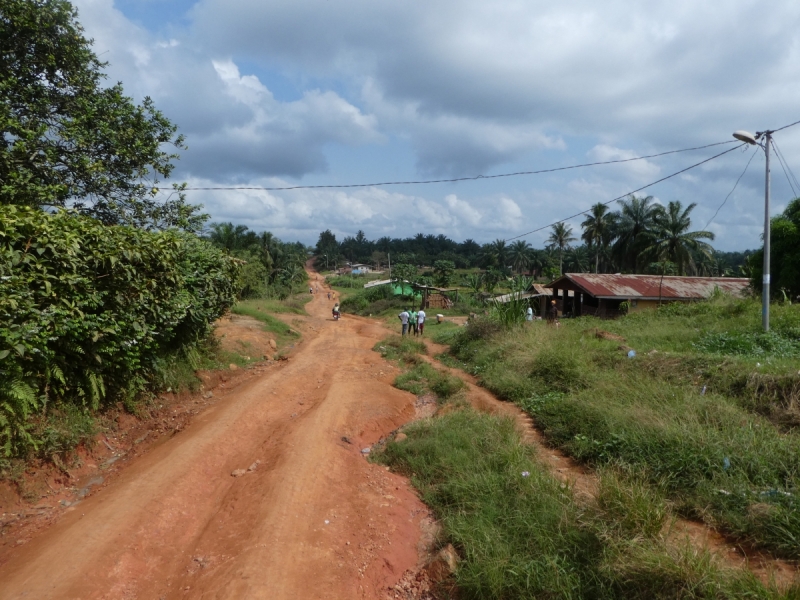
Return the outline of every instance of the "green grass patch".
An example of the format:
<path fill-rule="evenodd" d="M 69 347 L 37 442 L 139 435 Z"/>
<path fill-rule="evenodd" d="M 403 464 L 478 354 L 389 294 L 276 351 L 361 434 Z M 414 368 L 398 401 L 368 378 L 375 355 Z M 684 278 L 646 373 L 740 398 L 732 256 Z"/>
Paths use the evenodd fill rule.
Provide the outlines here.
<path fill-rule="evenodd" d="M 306 293 L 301 294 L 296 294 L 284 300 L 274 299 L 249 299 L 237 301 L 236 305 L 241 310 L 247 310 L 267 314 L 286 313 L 306 315 L 305 305 L 314 297 L 310 294 Z"/>
<path fill-rule="evenodd" d="M 256 301 L 248 301 L 244 302 L 240 302 L 233 306 L 231 310 L 234 314 L 245 315 L 257 319 L 263 323 L 264 330 L 273 334 L 279 349 L 289 344 L 295 343 L 300 337 L 300 334 L 285 323 L 268 313 L 263 307 L 259 308 Z"/>
<path fill-rule="evenodd" d="M 437 324 L 434 314 L 433 319 L 429 316 L 425 326 L 425 334 L 436 343 L 449 345 L 462 327 L 452 322 L 446 321 Z"/>
<path fill-rule="evenodd" d="M 571 489 L 554 478 L 535 458 L 533 447 L 524 444 L 512 420 L 476 413 L 468 408 L 411 424 L 404 429 L 408 437 L 403 442 L 390 442 L 373 457 L 410 478 L 443 526 L 443 542 L 452 542 L 463 558 L 455 575 L 460 599 L 517 599 L 522 598 L 579 599 L 769 598 L 792 597 L 764 587 L 749 572 L 723 569 L 705 553 L 667 547 L 657 536 L 667 518 L 667 505 L 641 480 L 606 471 L 597 508 L 587 507 L 576 501 Z"/>
<path fill-rule="evenodd" d="M 673 307 L 609 322 L 585 318 L 563 321 L 559 329 L 536 323 L 531 327 L 503 329 L 488 323 L 472 324 L 454 338 L 450 349 L 455 359 L 499 397 L 516 402 L 534 416 L 549 442 L 581 461 L 599 467 L 611 466 L 637 473 L 638 479 L 668 498 L 682 515 L 703 520 L 746 544 L 766 549 L 781 557 L 800 559 L 800 436 L 793 428 L 797 420 L 800 389 L 797 368 L 778 351 L 760 356 L 764 370 L 753 357 L 712 351 L 697 344 L 722 334 L 719 323 L 725 323 L 729 339 L 740 333 L 752 335 L 755 303 L 722 299 L 710 303 Z M 776 309 L 776 335 L 791 341 L 797 319 L 797 306 Z M 625 337 L 625 343 L 595 337 L 597 327 Z M 627 357 L 628 345 L 639 352 L 633 360 Z"/>
<path fill-rule="evenodd" d="M 461 379 L 446 372 L 438 370 L 426 362 L 420 362 L 408 371 L 398 376 L 394 386 L 417 395 L 421 395 L 429 391 L 442 400 L 447 400 L 466 387 L 465 383 Z"/>
<path fill-rule="evenodd" d="M 423 342 L 411 336 L 402 336 L 396 335 L 387 337 L 376 344 L 372 349 L 378 352 L 385 358 L 391 360 L 397 360 L 409 364 L 416 364 L 419 362 L 418 355 L 427 353 Z"/>

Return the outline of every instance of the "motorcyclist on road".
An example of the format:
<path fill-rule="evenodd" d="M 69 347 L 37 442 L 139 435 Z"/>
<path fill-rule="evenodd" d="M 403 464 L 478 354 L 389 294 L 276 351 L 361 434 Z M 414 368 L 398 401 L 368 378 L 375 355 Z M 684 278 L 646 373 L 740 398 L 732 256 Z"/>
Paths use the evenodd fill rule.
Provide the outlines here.
<path fill-rule="evenodd" d="M 340 310 L 338 302 L 333 306 L 332 313 L 334 319 L 338 319 L 340 316 Z"/>

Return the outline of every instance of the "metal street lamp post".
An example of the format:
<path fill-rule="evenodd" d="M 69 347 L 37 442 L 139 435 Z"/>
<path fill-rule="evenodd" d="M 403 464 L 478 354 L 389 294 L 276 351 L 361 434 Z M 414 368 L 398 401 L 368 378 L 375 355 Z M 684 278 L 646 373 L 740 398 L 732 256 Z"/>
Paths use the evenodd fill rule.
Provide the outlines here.
<path fill-rule="evenodd" d="M 734 138 L 752 145 L 758 145 L 764 150 L 766 159 L 765 186 L 765 202 L 764 239 L 763 275 L 762 286 L 762 326 L 765 331 L 769 331 L 770 289 L 770 148 L 772 131 L 757 132 L 755 136 L 745 131 L 740 130 L 733 133 Z M 758 141 L 763 135 L 764 139 L 763 144 Z"/>

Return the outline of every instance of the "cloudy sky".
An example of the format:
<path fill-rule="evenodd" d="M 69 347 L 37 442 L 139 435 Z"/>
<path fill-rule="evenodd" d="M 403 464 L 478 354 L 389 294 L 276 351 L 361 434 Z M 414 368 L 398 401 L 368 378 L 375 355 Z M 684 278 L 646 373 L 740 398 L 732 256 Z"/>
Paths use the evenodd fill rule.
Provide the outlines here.
<path fill-rule="evenodd" d="M 109 81 L 120 81 L 136 100 L 149 96 L 186 136 L 188 145 L 173 177 L 192 186 L 275 187 L 452 178 L 543 169 L 646 155 L 731 140 L 732 131 L 774 129 L 800 119 L 800 1 L 676 0 L 665 2 L 498 0 L 441 0 L 434 2 L 380 0 L 76 0 L 79 17 L 102 60 L 108 61 Z M 330 227 L 340 238 L 363 229 L 369 238 L 404 237 L 423 232 L 482 242 L 517 236 L 634 190 L 731 147 L 720 146 L 648 160 L 547 174 L 450 183 L 322 190 L 189 192 L 191 202 L 204 204 L 214 221 L 230 221 L 273 232 L 283 239 L 314 243 L 320 231 Z M 754 149 L 741 149 L 646 190 L 659 201 L 695 202 L 694 227 L 704 228 L 743 171 Z M 720 250 L 756 248 L 763 225 L 764 156 L 759 150 L 740 184 L 710 226 Z M 790 168 L 800 177 L 800 124 L 775 135 Z M 795 196 L 779 164 L 773 163 L 773 215 Z M 524 238 L 541 247 L 545 231 Z M 580 217 L 569 222 L 579 231 Z"/>

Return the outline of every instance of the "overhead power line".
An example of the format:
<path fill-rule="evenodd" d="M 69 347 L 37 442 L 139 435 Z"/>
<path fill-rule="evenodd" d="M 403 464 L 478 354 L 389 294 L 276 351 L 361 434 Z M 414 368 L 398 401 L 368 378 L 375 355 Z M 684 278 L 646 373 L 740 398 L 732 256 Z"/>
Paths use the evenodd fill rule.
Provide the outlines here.
<path fill-rule="evenodd" d="M 736 146 L 697 163 L 631 191 L 603 203 L 601 203 L 607 205 L 667 180 L 718 158 L 737 149 L 744 147 L 747 144 L 743 143 Z M 522 234 L 502 240 L 508 242 L 524 237 L 553 226 L 554 225 L 565 222 L 590 212 L 590 208 L 570 216 L 553 222 Z"/>
<path fill-rule="evenodd" d="M 606 165 L 618 164 L 654 158 L 672 154 L 694 151 L 727 144 L 736 143 L 735 139 L 696 147 L 674 150 L 644 156 L 587 163 L 562 167 L 491 175 L 480 175 L 446 179 L 395 181 L 354 184 L 338 184 L 304 185 L 277 187 L 251 186 L 224 186 L 190 187 L 184 188 L 180 191 L 212 191 L 235 190 L 266 191 L 285 191 L 305 189 L 330 189 L 374 187 L 404 185 L 418 185 L 481 180 L 551 173 L 588 167 Z M 162 188 L 157 187 L 153 188 L 161 192 Z"/>
<path fill-rule="evenodd" d="M 772 138 L 772 145 L 775 151 L 776 156 L 777 156 L 795 198 L 798 198 L 798 190 L 800 190 L 800 184 L 778 146 Z"/>
<path fill-rule="evenodd" d="M 735 183 L 731 190 L 725 198 L 709 221 L 708 221 L 703 229 L 706 230 L 716 217 L 736 188 L 748 169 L 749 166 L 759 149 L 760 148 L 755 148 L 748 161 L 744 169 Z"/>

